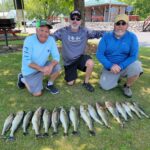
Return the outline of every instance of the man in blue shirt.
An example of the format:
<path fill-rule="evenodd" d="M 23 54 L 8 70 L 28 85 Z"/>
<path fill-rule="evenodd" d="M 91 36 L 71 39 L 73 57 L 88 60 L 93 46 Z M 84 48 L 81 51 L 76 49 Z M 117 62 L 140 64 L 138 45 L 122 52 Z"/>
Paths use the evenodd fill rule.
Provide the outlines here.
<path fill-rule="evenodd" d="M 46 89 L 50 91 L 53 95 L 59 93 L 58 89 L 55 88 L 53 84 L 55 80 L 59 75 L 60 70 L 61 68 L 59 64 L 60 56 L 57 48 L 56 43 L 53 37 L 49 36 L 49 30 L 52 28 L 51 25 L 44 21 L 40 21 L 37 25 L 39 26 L 36 29 L 36 34 L 30 36 L 25 39 L 23 48 L 22 63 L 22 67 L 21 72 L 18 76 L 18 87 L 22 89 L 26 86 L 26 87 L 30 93 L 34 96 L 39 96 L 42 94 L 43 86 L 43 77 L 45 76 L 49 76 L 49 80 L 47 84 Z M 50 54 L 52 56 L 52 60 L 50 62 L 49 59 Z"/>
<path fill-rule="evenodd" d="M 137 80 L 139 76 L 142 72 L 141 62 L 137 60 L 138 58 L 139 47 L 137 38 L 135 34 L 127 30 L 128 26 L 129 19 L 127 15 L 123 14 L 119 15 L 115 18 L 114 28 L 114 31 L 105 34 L 99 44 L 96 56 L 100 63 L 101 62 L 104 68 L 103 69 L 100 79 L 100 85 L 103 89 L 108 90 L 112 89 L 118 85 L 118 81 L 123 75 L 123 77 L 127 77 L 127 80 L 123 88 L 123 90 L 124 94 L 128 97 L 132 97 L 132 92 L 130 87 L 131 87 L 133 83 Z"/>

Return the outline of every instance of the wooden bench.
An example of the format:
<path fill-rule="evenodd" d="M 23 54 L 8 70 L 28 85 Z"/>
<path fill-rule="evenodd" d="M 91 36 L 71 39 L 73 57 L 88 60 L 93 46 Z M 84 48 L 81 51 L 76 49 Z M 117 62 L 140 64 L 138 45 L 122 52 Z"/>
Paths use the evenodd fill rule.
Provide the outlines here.
<path fill-rule="evenodd" d="M 17 35 L 16 36 L 17 33 L 21 33 L 21 30 L 13 29 L 7 29 L 7 34 L 11 34 L 16 37 Z M 5 34 L 5 31 L 2 29 L 0 29 L 0 34 Z"/>

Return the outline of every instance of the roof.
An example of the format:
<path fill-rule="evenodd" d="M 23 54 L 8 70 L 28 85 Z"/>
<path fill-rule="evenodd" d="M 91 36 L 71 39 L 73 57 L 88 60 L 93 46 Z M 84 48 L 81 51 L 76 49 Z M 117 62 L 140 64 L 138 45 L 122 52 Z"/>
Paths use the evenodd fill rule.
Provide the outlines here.
<path fill-rule="evenodd" d="M 85 7 L 93 6 L 102 5 L 110 4 L 111 2 L 111 4 L 120 5 L 128 5 L 126 3 L 117 1 L 118 0 L 85 0 Z"/>

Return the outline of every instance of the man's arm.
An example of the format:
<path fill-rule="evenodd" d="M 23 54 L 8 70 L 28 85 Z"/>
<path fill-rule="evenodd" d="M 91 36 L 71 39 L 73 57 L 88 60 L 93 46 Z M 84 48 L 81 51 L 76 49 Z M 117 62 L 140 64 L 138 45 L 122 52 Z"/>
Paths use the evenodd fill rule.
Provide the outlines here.
<path fill-rule="evenodd" d="M 96 51 L 96 56 L 98 60 L 98 61 L 102 63 L 105 69 L 110 70 L 113 65 L 110 61 L 106 58 L 105 53 L 107 45 L 105 38 L 106 37 L 103 37 L 100 42 L 98 46 L 97 53 Z"/>
<path fill-rule="evenodd" d="M 120 66 L 122 70 L 125 69 L 125 68 L 136 60 L 137 60 L 138 56 L 139 48 L 138 40 L 136 36 L 134 35 L 132 38 L 131 44 L 130 47 L 130 53 L 128 58 L 123 62 L 118 65 Z"/>

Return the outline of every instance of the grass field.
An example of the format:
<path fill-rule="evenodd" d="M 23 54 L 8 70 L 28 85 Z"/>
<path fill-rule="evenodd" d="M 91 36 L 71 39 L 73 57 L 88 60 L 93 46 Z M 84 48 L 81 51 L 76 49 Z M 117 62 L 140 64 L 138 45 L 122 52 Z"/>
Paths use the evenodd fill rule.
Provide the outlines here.
<path fill-rule="evenodd" d="M 54 107 L 64 106 L 68 111 L 71 105 L 73 105 L 79 108 L 80 104 L 86 104 L 90 103 L 95 104 L 96 101 L 103 102 L 107 100 L 116 101 L 122 101 L 126 100 L 129 101 L 134 100 L 138 102 L 149 115 L 150 113 L 150 66 L 149 68 L 150 60 L 150 48 L 140 48 L 140 59 L 143 63 L 144 73 L 138 81 L 134 85 L 132 88 L 133 92 L 133 98 L 128 99 L 123 96 L 121 88 L 125 81 L 126 80 L 121 81 L 119 87 L 110 91 L 104 91 L 100 89 L 98 83 L 101 66 L 96 59 L 94 54 L 92 56 L 95 61 L 95 67 L 90 82 L 94 85 L 95 89 L 95 93 L 90 93 L 83 89 L 81 85 L 84 78 L 84 73 L 79 72 L 79 77 L 75 86 L 69 87 L 65 84 L 64 77 L 64 72 L 62 71 L 61 77 L 57 80 L 56 85 L 60 90 L 60 94 L 56 95 L 52 95 L 45 90 L 41 97 L 34 97 L 29 94 L 26 89 L 21 90 L 17 88 L 16 84 L 17 82 L 17 75 L 20 71 L 21 63 L 21 52 L 0 55 L 0 130 L 2 130 L 3 124 L 5 119 L 11 112 L 15 113 L 20 110 L 28 111 L 30 110 L 34 110 L 40 106 L 47 108 L 52 111 Z M 63 130 L 60 124 L 59 127 L 59 132 L 57 136 L 41 139 L 36 139 L 33 130 L 30 124 L 29 131 L 29 135 L 23 136 L 21 127 L 15 134 L 16 140 L 13 142 L 8 142 L 0 138 L 0 150 L 67 150 L 150 150 L 150 120 L 143 117 L 140 121 L 134 114 L 134 120 L 130 120 L 125 124 L 125 128 L 121 128 L 115 120 L 109 115 L 109 120 L 113 129 L 108 129 L 94 122 L 94 128 L 97 136 L 89 136 L 88 128 L 80 118 L 80 122 L 79 131 L 80 135 L 76 136 L 71 135 L 72 130 L 72 126 L 70 126 L 69 131 L 69 137 L 63 137 Z M 52 132 L 52 127 L 49 131 L 50 135 Z M 45 132 L 41 127 L 41 133 Z M 46 78 L 43 83 L 46 85 Z M 6 134 L 9 135 L 9 132 Z"/>

